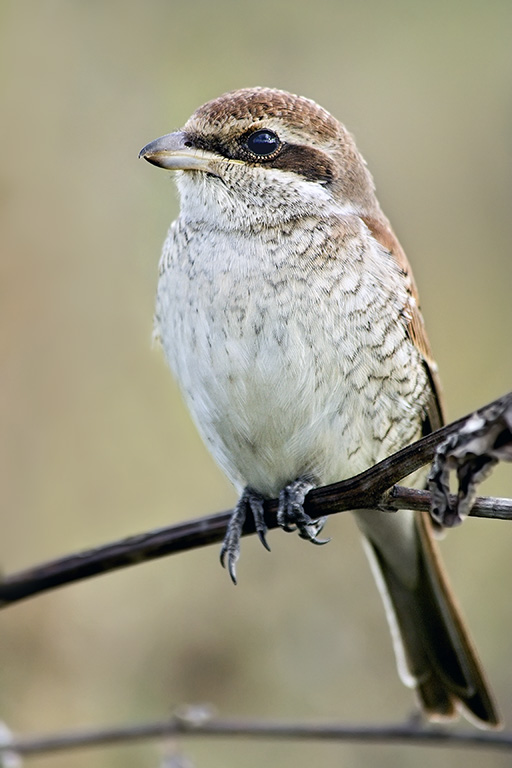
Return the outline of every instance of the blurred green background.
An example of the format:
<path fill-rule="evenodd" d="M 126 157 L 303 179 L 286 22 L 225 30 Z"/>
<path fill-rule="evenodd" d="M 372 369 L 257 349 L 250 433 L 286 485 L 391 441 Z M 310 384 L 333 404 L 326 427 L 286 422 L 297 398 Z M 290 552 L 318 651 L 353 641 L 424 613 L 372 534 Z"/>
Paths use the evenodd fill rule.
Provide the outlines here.
<path fill-rule="evenodd" d="M 178 204 L 170 176 L 136 159 L 144 143 L 183 124 L 195 107 L 227 90 L 257 84 L 284 88 L 316 99 L 352 130 L 376 180 L 380 199 L 412 261 L 451 416 L 458 417 L 509 390 L 512 378 L 510 221 L 512 196 L 512 4 L 507 0 L 450 2 L 325 0 L 242 3 L 231 0 L 116 2 L 45 0 L 0 2 L 0 243 L 0 431 L 1 565 L 5 573 L 123 536 L 230 507 L 236 497 L 198 439 L 159 350 L 151 350 L 152 314 L 160 247 Z M 413 696 L 398 680 L 383 611 L 349 515 L 329 522 L 330 546 L 319 549 L 279 532 L 270 535 L 271 555 L 253 540 L 244 540 L 238 587 L 233 589 L 213 547 L 102 577 L 8 608 L 0 617 L 0 717 L 19 733 L 160 718 L 183 702 L 212 702 L 222 715 L 325 719 L 364 723 L 405 718 L 413 709 Z M 510 599 L 512 524 L 470 520 L 442 543 L 445 559 L 509 728 L 512 724 L 511 610 Z M 506 766 L 511 757 L 473 752 L 351 745 L 277 744 L 200 740 L 183 744 L 197 767 L 281 765 L 366 766 Z M 40 766 L 155 766 L 162 747 L 151 744 L 40 758 Z M 487 493 L 512 496 L 511 467 L 503 467 L 485 484 Z"/>

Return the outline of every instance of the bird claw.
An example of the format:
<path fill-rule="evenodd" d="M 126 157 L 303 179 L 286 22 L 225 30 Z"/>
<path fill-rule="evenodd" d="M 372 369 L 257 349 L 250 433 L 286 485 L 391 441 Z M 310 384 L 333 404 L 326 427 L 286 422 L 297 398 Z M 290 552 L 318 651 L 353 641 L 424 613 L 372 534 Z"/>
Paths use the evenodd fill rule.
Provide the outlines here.
<path fill-rule="evenodd" d="M 263 546 L 270 552 L 270 548 L 266 539 L 267 528 L 264 518 L 264 501 L 261 495 L 246 487 L 237 503 L 228 524 L 220 554 L 220 559 L 222 566 L 227 568 L 233 583 L 237 584 L 236 571 L 236 564 L 240 556 L 240 541 L 247 511 L 251 513 L 253 517 L 256 531 Z"/>
<path fill-rule="evenodd" d="M 331 538 L 323 539 L 318 538 L 326 522 L 326 518 L 313 519 L 304 512 L 304 501 L 307 493 L 315 487 L 309 478 L 301 477 L 286 486 L 280 493 L 277 517 L 278 524 L 287 532 L 298 530 L 300 537 L 318 545 L 327 544 Z"/>

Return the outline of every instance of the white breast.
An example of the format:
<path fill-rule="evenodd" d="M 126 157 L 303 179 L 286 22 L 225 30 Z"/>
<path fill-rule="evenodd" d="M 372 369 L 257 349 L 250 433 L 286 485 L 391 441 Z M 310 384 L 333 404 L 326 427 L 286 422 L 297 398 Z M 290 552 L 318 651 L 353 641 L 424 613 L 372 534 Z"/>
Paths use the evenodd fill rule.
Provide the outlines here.
<path fill-rule="evenodd" d="M 177 223 L 170 230 L 162 258 L 156 310 L 156 328 L 169 363 L 181 387 L 198 428 L 219 464 L 239 490 L 246 485 L 268 496 L 276 496 L 285 484 L 308 472 L 323 484 L 353 475 L 410 441 L 418 431 L 426 380 L 416 349 L 409 341 L 399 312 L 405 303 L 405 290 L 396 269 L 396 284 L 389 290 L 390 263 L 369 236 L 346 237 L 339 243 L 327 226 L 307 221 L 300 234 L 294 227 L 277 232 L 265 231 L 245 237 Z"/>

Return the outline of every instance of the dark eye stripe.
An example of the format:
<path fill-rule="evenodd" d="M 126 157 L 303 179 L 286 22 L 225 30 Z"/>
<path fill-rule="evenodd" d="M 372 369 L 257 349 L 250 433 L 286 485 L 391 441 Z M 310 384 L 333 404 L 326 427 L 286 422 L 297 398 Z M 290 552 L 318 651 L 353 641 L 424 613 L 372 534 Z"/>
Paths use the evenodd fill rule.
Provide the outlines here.
<path fill-rule="evenodd" d="M 324 183 L 328 183 L 334 181 L 337 176 L 333 161 L 323 152 L 312 147 L 300 145 L 284 144 L 282 151 L 268 164 L 272 167 L 299 174 L 309 181 L 314 181 Z"/>

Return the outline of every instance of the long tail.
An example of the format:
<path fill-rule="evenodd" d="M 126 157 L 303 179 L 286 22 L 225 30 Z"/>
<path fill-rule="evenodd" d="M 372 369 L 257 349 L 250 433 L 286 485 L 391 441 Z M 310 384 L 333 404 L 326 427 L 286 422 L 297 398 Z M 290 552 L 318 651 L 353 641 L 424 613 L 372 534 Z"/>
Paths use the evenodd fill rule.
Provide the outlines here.
<path fill-rule="evenodd" d="M 409 564 L 406 578 L 398 565 L 399 547 L 396 540 L 391 544 L 391 534 L 404 534 L 394 525 L 375 526 L 369 516 L 357 520 L 366 537 L 366 548 L 384 601 L 393 638 L 399 671 L 405 683 L 415 688 L 427 717 L 436 721 L 453 719 L 461 709 L 477 725 L 484 728 L 499 727 L 500 719 L 474 647 L 455 601 L 442 567 L 436 543 L 433 537 L 429 518 L 423 514 L 411 515 L 408 546 L 414 548 L 416 555 L 413 579 Z M 385 516 L 395 518 L 404 513 Z"/>

